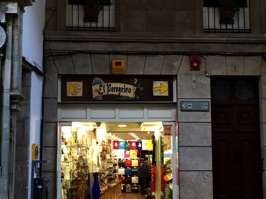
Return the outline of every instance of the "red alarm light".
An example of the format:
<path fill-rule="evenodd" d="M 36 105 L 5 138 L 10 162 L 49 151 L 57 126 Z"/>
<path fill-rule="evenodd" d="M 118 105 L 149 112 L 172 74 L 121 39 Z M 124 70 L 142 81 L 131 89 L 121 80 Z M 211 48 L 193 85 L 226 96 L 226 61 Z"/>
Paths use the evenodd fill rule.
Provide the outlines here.
<path fill-rule="evenodd" d="M 201 60 L 200 56 L 195 55 L 191 55 L 193 56 L 190 56 L 190 70 L 193 71 L 199 71 L 200 69 L 200 60 Z"/>

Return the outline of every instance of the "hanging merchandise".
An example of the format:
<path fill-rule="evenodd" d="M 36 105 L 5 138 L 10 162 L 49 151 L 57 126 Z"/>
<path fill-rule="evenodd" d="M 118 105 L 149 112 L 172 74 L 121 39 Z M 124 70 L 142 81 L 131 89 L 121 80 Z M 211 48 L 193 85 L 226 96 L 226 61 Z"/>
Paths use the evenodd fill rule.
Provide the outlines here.
<path fill-rule="evenodd" d="M 169 187 L 166 187 L 165 192 L 165 199 L 172 199 L 172 191 L 171 187 L 167 186 Z"/>
<path fill-rule="evenodd" d="M 138 160 L 132 160 L 132 165 L 133 167 L 137 167 L 138 165 Z"/>
<path fill-rule="evenodd" d="M 111 151 L 111 147 L 112 146 L 109 145 L 105 146 L 105 148 L 107 153 L 111 153 L 112 149 Z"/>
<path fill-rule="evenodd" d="M 135 150 L 130 150 L 130 158 L 137 158 L 137 152 L 139 151 Z"/>
<path fill-rule="evenodd" d="M 132 172 L 131 167 L 126 167 L 125 170 L 125 175 L 131 175 Z"/>
<path fill-rule="evenodd" d="M 147 199 L 151 199 L 152 197 L 152 192 L 150 187 L 149 186 L 146 190 L 146 197 Z"/>
<path fill-rule="evenodd" d="M 167 174 L 163 176 L 165 177 L 163 177 L 165 182 L 169 184 L 170 183 L 172 183 L 172 174 L 170 173 Z"/>
<path fill-rule="evenodd" d="M 165 182 L 168 184 L 172 183 L 172 161 L 173 160 L 169 159 L 165 161 L 164 169 L 165 173 L 164 178 Z"/>
<path fill-rule="evenodd" d="M 118 171 L 118 175 L 125 175 L 125 168 L 119 168 Z"/>
<path fill-rule="evenodd" d="M 120 150 L 115 150 L 113 151 L 118 158 L 124 158 L 124 150 L 122 149 L 118 149 Z"/>
<path fill-rule="evenodd" d="M 125 150 L 124 158 L 130 158 L 130 151 L 129 150 Z"/>
<path fill-rule="evenodd" d="M 135 141 L 130 141 L 130 150 L 136 150 L 137 148 L 137 142 Z"/>
<path fill-rule="evenodd" d="M 132 179 L 132 183 L 138 183 L 139 181 L 138 182 L 138 177 L 137 176 L 133 176 Z"/>
<path fill-rule="evenodd" d="M 151 191 L 154 192 L 155 192 L 155 188 L 156 182 L 155 178 L 156 176 L 156 164 L 154 163 L 152 167 L 152 172 L 151 170 L 152 178 L 152 185 L 151 189 L 152 187 Z"/>
<path fill-rule="evenodd" d="M 118 159 L 118 166 L 121 167 L 125 167 L 125 160 L 121 159 Z"/>
<path fill-rule="evenodd" d="M 68 134 L 62 132 L 62 136 L 61 138 L 62 142 L 61 149 L 63 153 L 63 157 L 61 160 L 61 188 L 62 186 L 61 194 L 61 198 L 80 198 L 91 199 L 90 195 L 91 189 L 89 182 L 88 176 L 93 164 L 90 160 L 92 156 L 92 148 L 88 140 L 91 140 L 92 132 L 88 132 L 82 129 L 78 129 L 72 132 L 70 128 L 69 129 Z M 99 155 L 95 154 L 95 165 L 98 164 L 98 159 Z"/>
<path fill-rule="evenodd" d="M 126 176 L 125 179 L 125 183 L 127 184 L 131 184 L 132 182 L 131 176 Z"/>
<path fill-rule="evenodd" d="M 92 166 L 92 170 L 93 172 L 97 172 L 101 164 L 100 153 L 98 142 L 99 141 L 96 141 L 94 147 L 92 147 L 93 152 L 92 153 L 92 161 L 93 165 Z"/>
<path fill-rule="evenodd" d="M 113 143 L 113 149 L 119 149 L 119 142 L 116 140 L 114 140 Z"/>
<path fill-rule="evenodd" d="M 133 168 L 132 166 L 132 175 L 138 175 L 138 167 L 134 166 Z"/>
<path fill-rule="evenodd" d="M 147 140 L 147 147 L 149 151 L 152 151 L 153 149 L 153 145 L 152 140 Z"/>
<path fill-rule="evenodd" d="M 92 191 L 93 199 L 100 199 L 100 187 L 98 177 L 98 173 L 93 173 L 94 181 L 93 188 L 92 186 Z"/>
<path fill-rule="evenodd" d="M 121 175 L 119 175 L 118 177 L 118 181 L 119 179 L 123 185 L 125 182 L 125 177 Z"/>
<path fill-rule="evenodd" d="M 130 141 L 125 141 L 125 150 L 130 150 Z"/>
<path fill-rule="evenodd" d="M 137 193 L 138 191 L 138 184 L 136 183 L 131 182 L 133 183 L 132 186 L 132 191 L 133 193 Z"/>
<path fill-rule="evenodd" d="M 91 199 L 90 185 L 90 174 L 88 174 L 87 185 L 85 195 L 85 199 Z"/>
<path fill-rule="evenodd" d="M 137 158 L 141 158 L 140 157 L 141 150 L 137 150 Z"/>
<path fill-rule="evenodd" d="M 139 141 L 137 143 L 137 150 L 142 150 L 142 143 L 143 142 Z"/>
<path fill-rule="evenodd" d="M 132 165 L 132 160 L 126 159 L 125 162 L 125 166 L 127 167 L 131 167 Z"/>
<path fill-rule="evenodd" d="M 125 141 L 119 141 L 119 149 L 125 149 Z"/>
<path fill-rule="evenodd" d="M 132 191 L 132 189 L 131 184 L 126 184 L 126 191 L 127 193 L 131 193 Z"/>
<path fill-rule="evenodd" d="M 148 141 L 146 140 L 142 140 L 142 150 L 148 150 Z"/>

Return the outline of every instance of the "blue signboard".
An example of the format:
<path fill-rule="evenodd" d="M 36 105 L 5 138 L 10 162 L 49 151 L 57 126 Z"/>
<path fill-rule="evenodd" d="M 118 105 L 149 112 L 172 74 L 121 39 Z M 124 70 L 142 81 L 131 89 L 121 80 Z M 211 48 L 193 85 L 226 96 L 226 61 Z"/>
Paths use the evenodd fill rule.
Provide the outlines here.
<path fill-rule="evenodd" d="M 209 111 L 209 102 L 207 101 L 181 101 L 180 104 L 180 110 L 183 111 Z"/>

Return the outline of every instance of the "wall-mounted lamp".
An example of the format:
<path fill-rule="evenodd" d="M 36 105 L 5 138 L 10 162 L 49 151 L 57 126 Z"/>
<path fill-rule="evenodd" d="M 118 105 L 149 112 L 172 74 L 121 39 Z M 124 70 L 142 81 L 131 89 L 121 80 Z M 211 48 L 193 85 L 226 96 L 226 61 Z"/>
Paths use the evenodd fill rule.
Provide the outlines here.
<path fill-rule="evenodd" d="M 190 58 L 190 70 L 193 71 L 199 71 L 200 69 L 200 63 L 201 57 L 197 55 L 191 55 Z"/>

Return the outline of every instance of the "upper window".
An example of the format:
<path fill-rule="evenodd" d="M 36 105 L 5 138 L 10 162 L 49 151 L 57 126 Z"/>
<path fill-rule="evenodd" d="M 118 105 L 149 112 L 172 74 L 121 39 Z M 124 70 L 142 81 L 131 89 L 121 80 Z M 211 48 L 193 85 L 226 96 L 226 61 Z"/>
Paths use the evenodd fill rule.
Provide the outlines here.
<path fill-rule="evenodd" d="M 203 0 L 203 20 L 204 32 L 223 33 L 250 33 L 249 7 L 249 0 Z"/>
<path fill-rule="evenodd" d="M 100 31 L 113 31 L 115 27 L 115 0 L 68 0 L 67 7 L 67 16 L 66 25 L 67 30 L 79 30 Z"/>
<path fill-rule="evenodd" d="M 256 100 L 258 96 L 258 78 L 256 77 L 213 77 L 211 80 L 212 99 L 215 100 Z"/>

